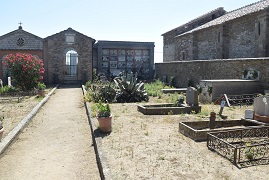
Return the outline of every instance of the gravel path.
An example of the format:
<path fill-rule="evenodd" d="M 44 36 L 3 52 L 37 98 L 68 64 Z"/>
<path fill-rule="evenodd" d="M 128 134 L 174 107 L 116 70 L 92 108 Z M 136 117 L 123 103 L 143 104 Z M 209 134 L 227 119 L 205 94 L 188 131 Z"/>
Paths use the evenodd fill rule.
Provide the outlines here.
<path fill-rule="evenodd" d="M 0 180 L 23 179 L 73 179 L 92 179 L 90 180 L 100 179 L 96 161 L 94 149 L 92 145 L 92 139 L 86 113 L 84 107 L 82 91 L 78 86 L 68 86 L 66 85 L 59 88 L 46 104 L 44 105 L 30 123 L 14 141 L 10 147 L 0 156 Z"/>

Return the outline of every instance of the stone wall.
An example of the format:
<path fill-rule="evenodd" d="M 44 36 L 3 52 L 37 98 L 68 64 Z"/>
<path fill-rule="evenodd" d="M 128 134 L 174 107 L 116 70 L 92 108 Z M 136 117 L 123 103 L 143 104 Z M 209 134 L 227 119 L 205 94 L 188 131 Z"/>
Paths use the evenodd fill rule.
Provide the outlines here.
<path fill-rule="evenodd" d="M 193 35 L 191 34 L 189 34 L 181 38 L 176 38 L 176 40 L 175 47 L 176 45 L 175 52 L 175 58 L 179 60 L 189 60 L 193 59 Z M 171 60 L 169 61 L 173 61 L 175 60 Z"/>
<path fill-rule="evenodd" d="M 197 59 L 201 60 L 208 59 L 217 59 L 222 58 L 222 50 L 221 35 L 222 27 L 220 26 L 216 26 L 214 27 L 206 30 L 202 30 L 194 33 L 195 39 L 196 42 L 193 43 L 195 43 L 193 48 L 197 51 L 192 52 L 194 53 L 193 59 Z"/>
<path fill-rule="evenodd" d="M 175 76 L 175 85 L 178 87 L 187 87 L 188 83 L 190 80 L 194 82 L 194 85 L 199 84 L 199 80 L 222 79 L 241 79 L 243 74 L 244 70 L 248 70 L 253 69 L 259 72 L 260 82 L 261 90 L 265 89 L 269 89 L 269 58 L 248 58 L 244 59 L 227 59 L 205 60 L 181 61 L 168 62 L 164 63 L 156 63 L 155 66 L 156 74 L 156 78 L 162 80 L 165 75 L 168 80 L 170 76 Z"/>
<path fill-rule="evenodd" d="M 266 25 L 265 23 L 266 19 L 265 12 L 262 12 L 254 14 L 236 20 L 232 22 L 228 23 L 229 39 L 229 43 L 227 44 L 229 53 L 228 57 L 231 58 L 243 58 L 264 57 L 266 53 L 257 53 L 260 52 L 264 52 L 265 48 L 266 34 Z"/>

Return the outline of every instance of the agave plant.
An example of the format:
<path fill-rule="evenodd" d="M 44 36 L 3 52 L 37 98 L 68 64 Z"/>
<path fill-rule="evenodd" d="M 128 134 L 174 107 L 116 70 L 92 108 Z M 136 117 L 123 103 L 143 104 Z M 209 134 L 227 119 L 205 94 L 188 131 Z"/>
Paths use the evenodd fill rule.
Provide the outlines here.
<path fill-rule="evenodd" d="M 149 97 L 145 90 L 143 82 L 137 82 L 137 73 L 131 73 L 133 72 L 124 74 L 126 73 L 121 74 L 117 77 L 114 78 L 114 82 L 115 82 L 119 89 L 119 90 L 116 95 L 116 98 L 117 102 L 135 102 L 148 101 L 149 99 Z"/>

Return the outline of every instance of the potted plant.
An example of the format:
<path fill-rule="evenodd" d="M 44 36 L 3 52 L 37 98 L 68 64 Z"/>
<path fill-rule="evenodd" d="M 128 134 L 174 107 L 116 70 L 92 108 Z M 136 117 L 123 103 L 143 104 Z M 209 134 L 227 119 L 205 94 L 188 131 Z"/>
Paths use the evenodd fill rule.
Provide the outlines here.
<path fill-rule="evenodd" d="M 38 82 L 37 87 L 38 85 L 38 95 L 44 97 L 45 95 L 46 90 L 45 92 L 46 85 L 44 83 Z"/>
<path fill-rule="evenodd" d="M 3 128 L 2 122 L 4 118 L 5 117 L 0 116 L 0 143 L 3 136 L 4 130 L 4 126 Z"/>
<path fill-rule="evenodd" d="M 112 118 L 111 111 L 110 107 L 108 103 L 104 104 L 100 101 L 99 102 L 97 105 L 97 118 L 99 123 L 99 127 L 102 132 L 111 132 L 112 130 Z"/>

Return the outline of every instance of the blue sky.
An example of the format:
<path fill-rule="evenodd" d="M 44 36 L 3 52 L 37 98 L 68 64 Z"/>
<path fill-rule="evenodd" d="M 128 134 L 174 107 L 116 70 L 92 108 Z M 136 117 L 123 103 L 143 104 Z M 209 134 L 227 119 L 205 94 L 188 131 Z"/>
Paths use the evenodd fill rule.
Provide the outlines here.
<path fill-rule="evenodd" d="M 59 0 L 2 0 L 0 4 L 1 9 L 0 20 L 0 36 L 1 36 L 18 28 L 20 20 L 24 30 L 43 38 L 59 32 L 65 30 L 70 27 L 84 34 L 97 40 L 137 41 L 155 42 L 155 62 L 162 62 L 162 51 L 163 43 L 161 34 L 162 34 L 195 18 L 219 7 L 223 7 L 227 12 L 255 2 L 255 0 L 113 0 Z"/>

